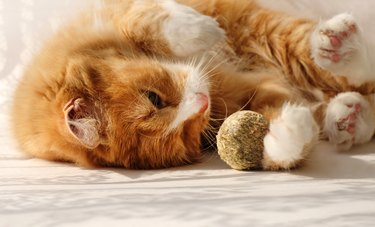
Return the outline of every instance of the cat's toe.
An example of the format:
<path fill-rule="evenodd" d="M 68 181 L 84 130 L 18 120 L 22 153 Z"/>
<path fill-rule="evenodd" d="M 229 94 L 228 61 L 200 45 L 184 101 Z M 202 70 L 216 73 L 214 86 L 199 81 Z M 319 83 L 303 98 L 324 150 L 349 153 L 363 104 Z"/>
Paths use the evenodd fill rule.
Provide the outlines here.
<path fill-rule="evenodd" d="M 265 168 L 273 170 L 278 169 L 289 169 L 298 165 L 306 156 L 316 141 L 319 129 L 310 110 L 307 107 L 286 104 L 283 108 L 279 117 L 271 121 L 269 133 L 266 136 L 264 140 L 264 146 L 266 158 L 266 163 L 263 163 Z"/>
<path fill-rule="evenodd" d="M 321 25 L 319 32 L 319 38 L 317 46 L 320 56 L 335 64 L 345 60 L 349 59 L 351 55 L 356 49 L 354 44 L 355 42 L 357 30 L 358 30 L 357 25 L 354 19 L 351 15 L 347 14 L 341 14 L 334 18 Z"/>
<path fill-rule="evenodd" d="M 330 142 L 336 145 L 341 150 L 348 150 L 355 144 L 360 144 L 368 142 L 371 139 L 375 129 L 375 125 L 374 114 L 368 101 L 364 99 L 364 97 L 357 93 L 353 92 L 349 92 L 340 94 L 331 100 L 327 108 L 324 130 Z"/>
<path fill-rule="evenodd" d="M 217 21 L 210 17 L 201 14 L 191 8 L 178 4 L 173 1 L 165 1 L 162 6 L 169 12 L 169 16 L 165 21 L 163 25 L 163 31 L 171 50 L 173 51 L 175 55 L 182 57 L 192 56 L 211 49 L 216 44 L 224 40 L 225 38 L 225 33 L 223 29 L 221 29 Z"/>
<path fill-rule="evenodd" d="M 311 51 L 312 57 L 317 65 L 332 72 L 336 75 L 347 76 L 349 82 L 354 85 L 358 85 L 373 79 L 369 74 L 369 63 L 367 59 L 366 49 L 364 41 L 361 36 L 360 28 L 353 16 L 345 13 L 346 14 L 340 14 L 327 21 L 320 23 L 311 37 Z"/>

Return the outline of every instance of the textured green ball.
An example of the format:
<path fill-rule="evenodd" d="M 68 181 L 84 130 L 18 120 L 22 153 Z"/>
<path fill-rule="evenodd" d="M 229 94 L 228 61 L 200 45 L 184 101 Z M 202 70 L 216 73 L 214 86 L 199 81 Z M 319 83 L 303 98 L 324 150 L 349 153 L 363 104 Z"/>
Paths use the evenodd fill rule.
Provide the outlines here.
<path fill-rule="evenodd" d="M 226 119 L 219 130 L 217 137 L 218 152 L 222 160 L 234 169 L 241 170 L 253 170 L 262 169 L 263 152 L 264 148 L 263 141 L 268 131 L 269 123 L 261 114 L 250 111 L 240 111 L 233 114 Z"/>

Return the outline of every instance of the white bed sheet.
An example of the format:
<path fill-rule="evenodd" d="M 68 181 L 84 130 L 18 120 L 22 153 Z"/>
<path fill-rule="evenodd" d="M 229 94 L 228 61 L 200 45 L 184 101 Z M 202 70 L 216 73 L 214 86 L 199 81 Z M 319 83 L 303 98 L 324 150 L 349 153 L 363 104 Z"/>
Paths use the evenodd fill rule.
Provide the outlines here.
<path fill-rule="evenodd" d="M 181 168 L 153 171 L 133 171 L 118 169 L 105 169 L 87 170 L 69 164 L 55 163 L 34 159 L 23 154 L 16 147 L 10 135 L 8 127 L 8 113 L 11 93 L 20 76 L 23 68 L 37 47 L 59 24 L 66 17 L 91 1 L 58 0 L 0 0 L 0 177 L 0 226 L 180 226 L 364 226 L 375 226 L 375 142 L 354 149 L 347 153 L 337 153 L 330 145 L 323 143 L 318 146 L 303 168 L 289 172 L 241 172 L 229 169 L 216 155 L 207 156 L 202 163 Z M 325 18 L 339 12 L 353 12 L 365 27 L 369 43 L 374 43 L 375 33 L 374 26 L 375 16 L 373 12 L 375 1 L 369 0 L 329 0 L 291 0 L 263 0 L 264 4 L 299 15 Z"/>

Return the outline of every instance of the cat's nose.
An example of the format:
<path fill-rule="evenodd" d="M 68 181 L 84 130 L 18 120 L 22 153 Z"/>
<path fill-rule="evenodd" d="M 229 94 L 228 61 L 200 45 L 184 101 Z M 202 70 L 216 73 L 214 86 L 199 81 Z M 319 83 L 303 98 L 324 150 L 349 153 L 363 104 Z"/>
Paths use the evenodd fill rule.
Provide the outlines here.
<path fill-rule="evenodd" d="M 201 106 L 199 112 L 200 113 L 205 113 L 209 106 L 209 100 L 208 96 L 202 93 L 198 93 L 196 94 L 198 102 Z"/>

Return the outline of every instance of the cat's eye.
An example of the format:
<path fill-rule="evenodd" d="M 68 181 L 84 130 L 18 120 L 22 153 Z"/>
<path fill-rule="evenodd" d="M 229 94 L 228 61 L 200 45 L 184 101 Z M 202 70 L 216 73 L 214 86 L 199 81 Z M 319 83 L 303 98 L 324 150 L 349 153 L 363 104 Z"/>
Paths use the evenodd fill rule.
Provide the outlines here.
<path fill-rule="evenodd" d="M 166 105 L 166 104 L 157 93 L 150 91 L 148 91 L 147 90 L 146 95 L 149 100 L 156 108 L 161 109 L 167 106 Z"/>

